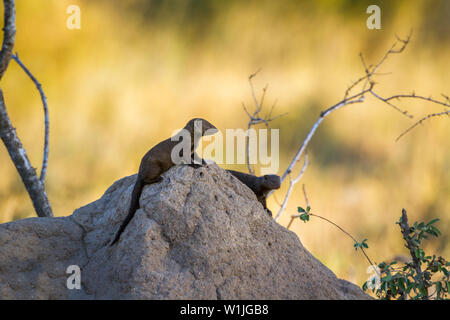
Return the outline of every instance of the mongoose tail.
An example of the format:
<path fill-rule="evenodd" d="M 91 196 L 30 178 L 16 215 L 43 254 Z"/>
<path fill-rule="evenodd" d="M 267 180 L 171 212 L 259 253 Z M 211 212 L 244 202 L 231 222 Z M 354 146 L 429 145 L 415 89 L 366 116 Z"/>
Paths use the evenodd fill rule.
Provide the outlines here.
<path fill-rule="evenodd" d="M 120 238 L 121 235 L 124 230 L 128 224 L 130 222 L 136 211 L 139 207 L 139 200 L 144 184 L 140 178 L 138 176 L 135 184 L 133 188 L 130 204 L 129 211 L 127 216 L 121 225 L 118 231 L 115 236 L 114 240 L 111 242 L 110 246 L 114 245 Z"/>

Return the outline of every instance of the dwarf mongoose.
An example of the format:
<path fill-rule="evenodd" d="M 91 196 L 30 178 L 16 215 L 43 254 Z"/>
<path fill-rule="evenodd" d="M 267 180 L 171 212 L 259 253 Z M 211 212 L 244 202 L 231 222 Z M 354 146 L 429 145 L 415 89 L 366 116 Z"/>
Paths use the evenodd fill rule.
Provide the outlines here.
<path fill-rule="evenodd" d="M 280 188 L 281 182 L 279 175 L 265 175 L 260 177 L 245 173 L 232 170 L 226 170 L 229 172 L 243 183 L 253 191 L 257 197 L 258 201 L 262 204 L 267 213 L 272 217 L 272 212 L 267 208 L 266 201 L 267 194 L 272 190 Z"/>
<path fill-rule="evenodd" d="M 172 158 L 172 149 L 181 142 L 170 138 L 161 142 L 149 150 L 144 156 L 141 161 L 138 174 L 132 193 L 130 205 L 128 214 L 115 236 L 111 244 L 112 245 L 118 241 L 122 233 L 134 215 L 139 206 L 139 199 L 144 186 L 148 184 L 156 183 L 162 181 L 161 175 L 176 164 Z M 218 130 L 212 124 L 205 120 L 200 118 L 194 118 L 188 122 L 184 128 L 190 135 L 190 140 L 191 144 L 190 149 L 191 152 L 190 159 L 194 159 L 195 149 L 202 136 L 215 134 Z M 189 164 L 195 167 L 201 166 L 198 164 Z M 183 156 L 181 149 L 180 156 Z M 202 164 L 204 163 L 202 158 Z"/>

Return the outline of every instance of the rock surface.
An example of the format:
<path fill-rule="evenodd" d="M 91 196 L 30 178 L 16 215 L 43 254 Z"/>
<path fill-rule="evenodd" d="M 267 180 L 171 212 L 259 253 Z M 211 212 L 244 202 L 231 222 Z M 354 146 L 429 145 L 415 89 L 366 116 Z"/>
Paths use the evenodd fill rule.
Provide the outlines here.
<path fill-rule="evenodd" d="M 304 248 L 296 235 L 278 224 L 266 214 L 253 193 L 238 180 L 215 164 L 196 169 L 186 166 L 176 166 L 164 174 L 164 180 L 160 183 L 146 186 L 141 196 L 139 209 L 115 246 L 109 247 L 109 243 L 126 215 L 135 176 L 126 177 L 114 183 L 99 200 L 78 209 L 70 216 L 58 218 L 30 218 L 0 225 L 0 298 L 7 299 L 369 299 L 356 285 L 338 278 Z M 65 270 L 71 265 L 78 265 L 81 271 L 81 289 L 68 289 L 66 284 L 69 275 Z"/>

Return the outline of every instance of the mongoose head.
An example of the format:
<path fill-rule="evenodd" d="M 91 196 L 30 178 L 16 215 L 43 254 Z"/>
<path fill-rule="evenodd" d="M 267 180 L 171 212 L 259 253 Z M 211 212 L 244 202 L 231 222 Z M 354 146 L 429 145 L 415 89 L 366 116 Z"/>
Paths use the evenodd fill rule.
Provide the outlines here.
<path fill-rule="evenodd" d="M 263 186 L 266 188 L 271 190 L 280 188 L 281 182 L 280 177 L 277 175 L 272 174 L 270 175 L 265 175 L 261 178 L 263 178 Z"/>
<path fill-rule="evenodd" d="M 195 132 L 200 133 L 202 137 L 203 136 L 208 135 L 212 135 L 218 132 L 218 129 L 208 121 L 201 118 L 193 118 L 186 124 L 185 129 L 192 133 Z"/>

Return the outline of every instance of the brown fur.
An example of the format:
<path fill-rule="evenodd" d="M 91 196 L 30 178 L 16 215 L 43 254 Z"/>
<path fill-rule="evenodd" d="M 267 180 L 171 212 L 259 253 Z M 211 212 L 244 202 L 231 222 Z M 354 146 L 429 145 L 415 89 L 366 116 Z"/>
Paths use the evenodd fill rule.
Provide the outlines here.
<path fill-rule="evenodd" d="M 138 174 L 132 193 L 130 205 L 128 214 L 115 236 L 114 240 L 111 243 L 111 245 L 115 244 L 119 239 L 121 235 L 139 207 L 139 198 L 145 185 L 155 183 L 162 181 L 161 175 L 175 165 L 172 160 L 171 156 L 172 150 L 180 141 L 173 141 L 169 138 L 159 143 L 148 151 L 144 156 L 141 161 Z M 194 159 L 194 147 L 197 145 L 198 141 L 194 141 L 195 121 L 197 120 L 201 122 L 202 130 L 198 137 L 205 135 L 205 131 L 212 129 L 216 129 L 211 131 L 207 134 L 211 134 L 217 132 L 217 129 L 210 123 L 204 119 L 194 118 L 187 123 L 184 129 L 188 130 L 191 136 L 191 159 Z M 191 164 L 191 166 L 196 167 L 201 165 Z"/>
<path fill-rule="evenodd" d="M 266 201 L 267 194 L 272 190 L 279 189 L 281 184 L 280 177 L 277 175 L 265 175 L 260 177 L 245 173 L 232 170 L 226 170 L 243 183 L 253 191 L 257 197 L 258 201 L 262 204 L 267 213 L 272 217 L 272 212 L 267 208 Z"/>

